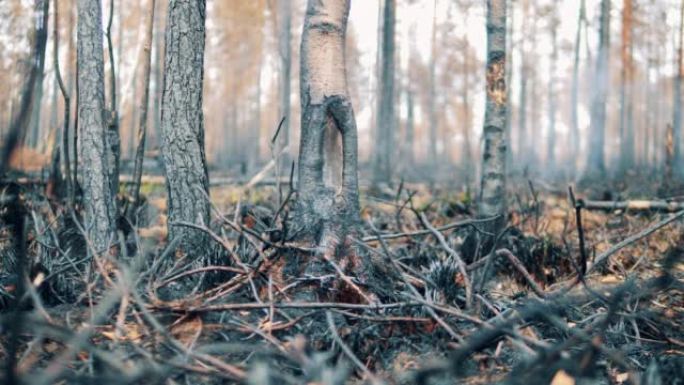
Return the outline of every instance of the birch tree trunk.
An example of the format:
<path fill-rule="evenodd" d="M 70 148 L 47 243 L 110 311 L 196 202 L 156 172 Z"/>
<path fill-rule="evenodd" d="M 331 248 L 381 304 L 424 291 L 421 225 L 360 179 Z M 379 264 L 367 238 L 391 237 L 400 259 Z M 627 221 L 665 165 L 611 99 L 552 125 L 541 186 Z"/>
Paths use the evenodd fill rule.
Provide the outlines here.
<path fill-rule="evenodd" d="M 390 182 L 392 173 L 391 156 L 394 145 L 394 124 L 395 120 L 394 107 L 395 54 L 395 0 L 385 0 L 383 10 L 383 32 L 381 53 L 380 90 L 378 105 L 378 118 L 376 124 L 373 163 L 373 180 L 374 184 Z"/>
<path fill-rule="evenodd" d="M 189 222 L 200 225 L 209 225 L 209 183 L 204 146 L 204 124 L 202 105 L 206 4 L 205 0 L 171 0 L 168 5 L 165 46 L 165 69 L 161 119 L 162 137 L 162 148 L 167 184 L 169 216 L 168 221 L 169 240 L 179 238 L 179 249 L 187 255 L 195 255 L 207 247 L 207 237 L 203 232 L 177 225 L 177 222 Z"/>
<path fill-rule="evenodd" d="M 88 237 L 96 252 L 102 252 L 109 247 L 116 230 L 116 215 L 114 198 L 107 161 L 108 157 L 107 128 L 105 118 L 105 108 L 104 65 L 102 33 L 102 16 L 100 0 L 78 0 L 77 47 L 77 61 L 78 119 L 79 123 L 83 178 L 82 182 L 85 213 L 85 223 Z"/>
<path fill-rule="evenodd" d="M 140 102 L 140 115 L 137 138 L 137 147 L 135 157 L 132 191 L 133 202 L 132 207 L 134 211 L 140 205 L 140 187 L 143 169 L 144 152 L 145 148 L 147 134 L 148 116 L 149 96 L 151 68 L 151 55 L 153 39 L 153 33 L 154 17 L 156 0 L 148 0 L 148 11 L 144 18 L 145 28 L 144 26 L 145 33 L 142 48 L 142 74 L 143 78 L 142 87 L 142 96 Z"/>
<path fill-rule="evenodd" d="M 597 55 L 595 72 L 593 84 L 594 92 L 591 111 L 591 128 L 589 134 L 589 155 L 584 177 L 588 181 L 599 178 L 605 175 L 604 147 L 605 139 L 606 103 L 609 75 L 608 62 L 609 58 L 610 14 L 610 0 L 601 0 L 601 8 L 599 38 L 599 50 Z"/>
<path fill-rule="evenodd" d="M 506 69 L 506 7 L 505 0 L 487 0 L 487 56 L 486 79 L 486 101 L 484 125 L 484 148 L 482 164 L 482 172 L 479 213 L 482 217 L 500 215 L 499 219 L 495 221 L 490 229 L 496 232 L 500 231 L 506 222 L 505 214 L 506 210 L 505 175 L 506 144 L 505 140 L 506 112 L 507 107 L 505 75 Z"/>
<path fill-rule="evenodd" d="M 358 156 L 357 143 L 357 129 L 353 110 L 347 89 L 344 47 L 350 0 L 308 0 L 301 45 L 300 91 L 301 101 L 301 130 L 298 177 L 297 225 L 301 227 L 300 239 L 318 246 L 325 259 L 347 258 L 341 265 L 355 272 L 362 268 L 361 263 L 353 253 L 349 253 L 350 243 L 349 235 L 354 233 L 359 223 L 359 201 L 357 167 Z M 335 155 L 332 151 L 341 157 L 342 168 L 338 169 L 334 163 Z M 307 263 L 306 270 L 316 269 L 317 263 Z"/>

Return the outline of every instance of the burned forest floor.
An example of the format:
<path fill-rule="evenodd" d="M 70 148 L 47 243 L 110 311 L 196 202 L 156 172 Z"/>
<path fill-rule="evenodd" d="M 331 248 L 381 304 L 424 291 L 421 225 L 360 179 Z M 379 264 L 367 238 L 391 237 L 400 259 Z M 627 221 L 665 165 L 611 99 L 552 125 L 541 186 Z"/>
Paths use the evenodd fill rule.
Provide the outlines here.
<path fill-rule="evenodd" d="M 464 191 L 406 183 L 391 189 L 361 190 L 361 219 L 348 248 L 373 262 L 364 279 L 352 275 L 333 261 L 323 260 L 325 275 L 300 274 L 292 265 L 312 260 L 311 248 L 288 238 L 297 220 L 288 186 L 225 186 L 212 188 L 213 222 L 202 230 L 213 240 L 202 252 L 209 262 L 199 265 L 166 242 L 166 205 L 163 185 L 144 184 L 145 205 L 120 224 L 118 252 L 92 258 L 82 234 L 78 204 L 75 214 L 64 203 L 46 198 L 42 187 L 14 186 L 17 209 L 4 202 L 0 232 L 1 358 L 24 384 L 357 384 L 684 384 L 684 215 L 675 199 L 667 202 L 629 189 L 614 195 L 588 190 L 574 191 L 575 205 L 564 187 L 555 188 L 524 181 L 510 183 L 508 227 L 500 234 L 487 233 L 487 219 L 475 217 L 475 197 Z M 19 302 L 13 300 L 21 284 L 13 271 L 22 255 L 32 278 Z M 12 228 L 10 216 L 25 217 L 24 230 Z M 313 285 L 329 294 L 323 298 L 311 293 Z M 22 233 L 26 240 L 25 253 L 19 248 Z"/>

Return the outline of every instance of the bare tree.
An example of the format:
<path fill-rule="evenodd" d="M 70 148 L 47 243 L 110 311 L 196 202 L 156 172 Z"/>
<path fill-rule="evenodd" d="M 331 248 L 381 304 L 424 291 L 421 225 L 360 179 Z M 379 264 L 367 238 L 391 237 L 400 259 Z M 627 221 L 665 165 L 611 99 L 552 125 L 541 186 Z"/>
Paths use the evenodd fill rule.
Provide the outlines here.
<path fill-rule="evenodd" d="M 348 94 L 344 53 L 345 39 L 350 0 L 308 0 L 301 45 L 300 93 L 302 110 L 298 177 L 298 224 L 302 226 L 302 236 L 309 241 L 318 245 L 326 256 L 333 257 L 349 243 L 348 235 L 354 232 L 359 220 L 358 178 L 357 173 L 357 129 L 352 105 Z M 342 165 L 336 164 L 340 156 Z M 346 266 L 354 267 L 353 262 Z"/>
<path fill-rule="evenodd" d="M 82 163 L 83 183 L 82 181 L 86 227 L 90 241 L 97 252 L 101 252 L 110 246 L 116 227 L 116 212 L 113 192 L 111 186 L 110 174 L 107 165 L 108 155 L 107 130 L 105 118 L 104 63 L 102 33 L 102 18 L 100 0 L 78 0 L 77 76 L 78 102 L 78 115 Z"/>
<path fill-rule="evenodd" d="M 632 100 L 633 70 L 632 47 L 632 35 L 633 5 L 632 0 L 623 0 L 622 18 L 621 51 L 621 58 L 622 62 L 621 73 L 620 104 L 620 128 L 621 148 L 620 171 L 623 174 L 634 167 L 634 132 Z"/>
<path fill-rule="evenodd" d="M 148 11 L 144 18 L 145 27 L 144 28 L 145 32 L 141 55 L 142 55 L 142 73 L 143 77 L 142 90 L 142 96 L 140 102 L 140 115 L 137 138 L 137 147 L 135 155 L 135 160 L 133 176 L 132 194 L 133 200 L 132 208 L 135 210 L 139 205 L 140 201 L 140 187 L 143 169 L 143 163 L 145 146 L 147 134 L 148 114 L 151 67 L 151 55 L 153 39 L 153 33 L 154 17 L 156 0 L 148 0 Z"/>
<path fill-rule="evenodd" d="M 679 42 L 678 42 L 676 67 L 677 71 L 674 86 L 674 110 L 673 123 L 674 159 L 674 163 L 680 168 L 684 160 L 682 156 L 682 152 L 681 148 L 682 144 L 682 110 L 681 106 L 682 102 L 682 81 L 684 78 L 684 0 L 681 1 L 680 8 L 680 19 L 678 36 Z"/>
<path fill-rule="evenodd" d="M 41 19 L 41 23 L 34 32 L 37 35 L 33 38 L 38 42 L 43 42 L 38 48 L 36 60 L 39 69 L 38 76 L 34 85 L 35 88 L 33 94 L 31 119 L 28 141 L 28 145 L 33 148 L 37 146 L 40 133 L 40 125 L 42 105 L 43 90 L 44 68 L 46 49 L 48 21 L 49 0 L 35 0 L 34 6 L 36 14 L 40 15 Z"/>
<path fill-rule="evenodd" d="M 114 7 L 114 0 L 110 0 L 109 5 L 109 14 L 106 31 L 109 61 L 109 83 L 110 99 L 109 97 L 110 106 L 107 111 L 106 119 L 109 150 L 108 157 L 111 188 L 115 196 L 118 192 L 119 180 L 119 171 L 121 151 L 121 144 L 117 106 L 116 71 L 114 61 L 114 51 L 111 34 L 111 29 L 113 21 Z"/>
<path fill-rule="evenodd" d="M 292 9 L 291 0 L 278 0 L 278 13 L 280 17 L 279 50 L 281 62 L 280 67 L 280 91 L 280 98 L 279 113 L 280 117 L 285 117 L 279 136 L 279 141 L 281 144 L 281 148 L 288 146 L 290 141 L 291 103 L 291 64 L 292 60 L 291 29 Z"/>
<path fill-rule="evenodd" d="M 558 4 L 554 2 L 551 5 L 550 14 L 549 31 L 551 36 L 552 46 L 550 61 L 548 92 L 548 122 L 547 145 L 547 158 L 546 170 L 551 176 L 555 171 L 556 127 L 556 107 L 557 103 L 556 98 L 558 81 L 556 72 L 558 57 L 557 30 L 559 21 L 556 9 Z"/>
<path fill-rule="evenodd" d="M 204 121 L 202 109 L 202 97 L 203 89 L 206 4 L 206 0 L 171 0 L 168 5 L 168 12 L 166 30 L 164 80 L 161 123 L 162 133 L 162 149 L 167 183 L 169 215 L 168 219 L 169 239 L 180 238 L 179 249 L 188 255 L 194 255 L 197 251 L 206 248 L 207 237 L 203 232 L 178 225 L 177 222 L 189 222 L 202 225 L 209 225 L 209 182 L 204 144 Z"/>
<path fill-rule="evenodd" d="M 506 199 L 505 189 L 506 149 L 505 135 L 507 102 L 506 97 L 506 66 L 505 62 L 506 54 L 506 7 L 505 0 L 487 0 L 487 56 L 486 79 L 486 105 L 484 125 L 484 148 L 482 164 L 482 172 L 479 213 L 482 216 L 488 216 L 501 215 L 499 219 L 493 222 L 492 230 L 497 231 L 501 229 L 505 223 Z"/>
<path fill-rule="evenodd" d="M 375 133 L 375 140 L 373 158 L 373 183 L 385 183 L 390 182 L 392 173 L 391 158 L 394 145 L 394 125 L 395 121 L 394 106 L 395 57 L 395 0 L 384 0 L 383 14 L 382 41 L 380 57 L 381 61 L 380 81 L 378 105 L 378 112 Z"/>
<path fill-rule="evenodd" d="M 594 91 L 591 110 L 591 127 L 589 135 L 589 155 L 584 177 L 587 181 L 595 178 L 599 178 L 605 174 L 604 148 L 605 138 L 606 104 L 609 76 L 608 59 L 609 61 L 610 11 L 611 5 L 610 0 L 601 0 L 600 28 L 599 29 L 599 48 L 596 60 L 596 67 L 594 75 L 593 87 Z"/>
<path fill-rule="evenodd" d="M 53 0 L 54 11 L 53 36 L 53 64 L 55 72 L 55 76 L 64 100 L 64 110 L 63 127 L 61 135 L 61 142 L 62 152 L 61 159 L 64 166 L 64 175 L 66 187 L 66 191 L 69 201 L 72 206 L 74 202 L 73 176 L 71 172 L 69 144 L 69 135 L 70 119 L 71 101 L 70 94 L 62 79 L 59 61 L 59 0 Z"/>
<path fill-rule="evenodd" d="M 579 92 L 579 75 L 580 53 L 582 26 L 586 19 L 586 7 L 585 0 L 580 0 L 580 5 L 578 14 L 576 34 L 575 33 L 574 54 L 572 78 L 571 103 L 571 116 L 570 139 L 570 173 L 573 179 L 576 174 L 576 170 L 577 158 L 579 154 L 579 122 L 578 114 Z"/>

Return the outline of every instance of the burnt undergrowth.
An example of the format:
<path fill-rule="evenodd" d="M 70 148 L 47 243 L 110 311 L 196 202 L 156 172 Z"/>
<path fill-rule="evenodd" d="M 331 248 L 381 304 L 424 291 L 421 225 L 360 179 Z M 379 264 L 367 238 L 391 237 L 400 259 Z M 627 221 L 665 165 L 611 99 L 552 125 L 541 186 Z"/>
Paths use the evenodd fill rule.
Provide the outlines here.
<path fill-rule="evenodd" d="M 582 209 L 583 251 L 580 246 L 575 208 L 565 196 L 528 188 L 515 193 L 507 228 L 500 234 L 487 234 L 481 225 L 492 218 L 476 219 L 469 194 L 430 193 L 421 185 L 409 185 L 391 194 L 363 195 L 359 225 L 343 249 L 366 264 L 362 273 L 337 259 L 324 258 L 313 245 L 297 240 L 296 194 L 280 194 L 268 188 L 230 194 L 214 193 L 214 222 L 202 229 L 213 241 L 205 250 L 212 264 L 198 267 L 164 241 L 164 209 L 151 196 L 137 214 L 148 217 L 121 225 L 116 252 L 92 257 L 82 228 L 78 205 L 73 209 L 26 186 L 14 186 L 3 202 L 1 238 L 2 267 L 2 356 L 15 351 L 14 371 L 22 382 L 31 384 L 76 383 L 120 384 L 155 383 L 341 384 L 356 383 L 413 384 L 559 384 L 564 375 L 581 384 L 677 384 L 684 376 L 682 321 L 684 313 L 682 228 L 681 213 L 594 211 Z M 13 268 L 22 232 L 26 239 L 27 289 L 19 295 Z M 17 341 L 9 338 L 14 314 L 22 314 Z M 17 213 L 27 219 L 23 229 L 12 228 L 9 218 Z"/>

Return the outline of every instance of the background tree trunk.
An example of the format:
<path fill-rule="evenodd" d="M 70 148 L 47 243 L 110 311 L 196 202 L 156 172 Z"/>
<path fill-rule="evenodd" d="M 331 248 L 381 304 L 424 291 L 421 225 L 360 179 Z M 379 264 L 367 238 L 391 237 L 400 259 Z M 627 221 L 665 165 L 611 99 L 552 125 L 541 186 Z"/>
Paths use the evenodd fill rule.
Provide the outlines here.
<path fill-rule="evenodd" d="M 142 74 L 143 78 L 142 87 L 142 96 L 140 102 L 140 112 L 139 127 L 137 137 L 137 147 L 135 157 L 133 176 L 132 194 L 133 200 L 132 209 L 136 210 L 140 203 L 140 187 L 143 170 L 144 153 L 147 133 L 150 80 L 151 70 L 151 54 L 153 39 L 153 33 L 154 17 L 156 0 L 148 0 L 148 11 L 144 18 L 145 28 L 144 26 L 145 33 L 142 48 Z"/>
<path fill-rule="evenodd" d="M 547 161 L 545 167 L 548 175 L 553 176 L 555 172 L 556 144 L 556 95 L 558 91 L 556 69 L 558 60 L 557 33 L 557 29 L 559 22 L 556 10 L 557 4 L 553 2 L 553 8 L 551 12 L 549 25 L 552 45 L 552 51 L 550 59 L 550 65 L 548 91 L 548 122 L 547 145 Z"/>
<path fill-rule="evenodd" d="M 180 238 L 179 248 L 187 255 L 195 255 L 198 251 L 206 249 L 208 238 L 203 232 L 173 224 L 180 221 L 208 226 L 210 217 L 208 195 L 209 182 L 204 144 L 204 123 L 202 107 L 202 95 L 203 89 L 206 4 L 205 0 L 169 0 L 165 45 L 165 70 L 161 120 L 162 134 L 162 148 L 167 184 L 169 216 L 168 221 L 169 239 Z"/>
<path fill-rule="evenodd" d="M 684 161 L 681 148 L 682 144 L 682 86 L 682 81 L 684 77 L 684 0 L 682 0 L 680 6 L 680 19 L 678 37 L 679 41 L 677 51 L 677 60 L 676 65 L 677 73 L 675 78 L 674 93 L 673 131 L 674 151 L 674 162 L 680 170 Z"/>
<path fill-rule="evenodd" d="M 77 42 L 78 72 L 78 116 L 81 133 L 80 137 L 81 153 L 83 164 L 83 187 L 86 228 L 90 242 L 98 253 L 109 247 L 116 230 L 116 215 L 114 197 L 111 187 L 110 173 L 107 166 L 108 152 L 105 112 L 104 64 L 102 34 L 102 18 L 100 0 L 78 0 L 78 37 Z"/>
<path fill-rule="evenodd" d="M 506 209 L 505 176 L 506 143 L 505 138 L 506 114 L 507 105 L 505 76 L 506 66 L 505 62 L 506 54 L 506 7 L 505 0 L 487 0 L 487 57 L 486 80 L 486 101 L 484 125 L 484 150 L 483 154 L 479 214 L 484 217 L 496 215 L 501 215 L 500 219 L 495 221 L 491 229 L 498 232 L 506 222 L 505 213 Z"/>
<path fill-rule="evenodd" d="M 45 55 L 46 55 L 48 19 L 49 9 L 49 0 L 35 0 L 35 12 L 41 19 L 41 23 L 35 31 L 36 36 L 33 38 L 38 42 L 42 42 L 38 49 L 36 58 L 39 71 L 34 86 L 32 105 L 32 110 L 30 120 L 30 130 L 27 144 L 32 148 L 37 148 L 40 135 L 40 126 L 42 106 L 43 88 Z"/>
<path fill-rule="evenodd" d="M 571 104 L 571 116 L 570 139 L 570 175 L 573 180 L 576 176 L 577 160 L 579 154 L 580 144 L 578 111 L 579 95 L 579 75 L 580 53 L 582 25 L 585 19 L 586 7 L 585 0 L 581 0 L 578 15 L 574 47 L 574 55 L 572 77 Z"/>
<path fill-rule="evenodd" d="M 429 136 L 428 159 L 429 166 L 434 169 L 437 164 L 437 133 L 438 125 L 436 109 L 436 75 L 435 71 L 436 65 L 436 55 L 437 51 L 436 42 L 436 32 L 437 24 L 436 20 L 437 4 L 437 0 L 434 0 L 431 42 L 431 48 L 429 68 L 428 110 L 429 124 Z"/>
<path fill-rule="evenodd" d="M 378 118 L 376 123 L 373 159 L 373 183 L 390 183 L 392 174 L 391 157 L 394 146 L 394 124 L 395 120 L 394 107 L 395 53 L 395 0 L 384 0 L 382 37 L 380 82 L 378 106 Z"/>
<path fill-rule="evenodd" d="M 599 49 L 596 60 L 596 66 L 593 84 L 594 93 L 592 102 L 591 115 L 591 128 L 589 134 L 589 153 L 588 160 L 585 172 L 585 179 L 589 180 L 599 178 L 605 175 L 604 147 L 605 139 L 606 105 L 609 77 L 609 70 L 608 66 L 610 45 L 610 0 L 601 0 L 601 7 L 599 37 Z"/>
<path fill-rule="evenodd" d="M 626 172 L 634 167 L 634 131 L 632 105 L 633 70 L 632 53 L 632 31 L 633 9 L 632 0 L 624 0 L 622 13 L 621 54 L 622 65 L 621 72 L 620 105 L 620 127 L 621 143 L 620 174 L 624 175 Z"/>
<path fill-rule="evenodd" d="M 114 51 L 111 32 L 114 10 L 114 0 L 110 0 L 109 14 L 106 32 L 110 70 L 109 75 L 110 106 L 107 112 L 107 130 L 109 150 L 109 168 L 111 188 L 114 195 L 118 194 L 119 178 L 119 172 L 121 152 L 121 144 L 117 106 L 116 70 L 115 68 Z"/>
<path fill-rule="evenodd" d="M 279 116 L 285 118 L 278 140 L 282 149 L 286 147 L 290 144 L 291 102 L 291 87 L 292 41 L 292 25 L 291 27 L 292 13 L 291 0 L 278 0 L 278 13 L 280 17 L 279 50 L 281 62 L 280 67 L 280 91 Z M 287 161 L 291 158 L 288 156 L 283 160 Z M 292 153 L 291 149 L 288 153 Z"/>

